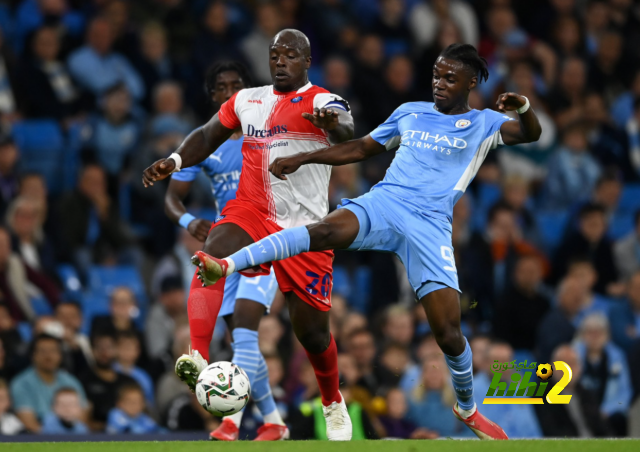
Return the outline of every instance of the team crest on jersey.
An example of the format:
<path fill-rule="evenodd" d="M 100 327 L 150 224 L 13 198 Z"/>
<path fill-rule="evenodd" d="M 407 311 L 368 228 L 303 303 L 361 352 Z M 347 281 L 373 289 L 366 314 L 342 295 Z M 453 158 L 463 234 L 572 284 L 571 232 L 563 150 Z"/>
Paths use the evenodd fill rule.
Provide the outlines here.
<path fill-rule="evenodd" d="M 464 128 L 468 127 L 471 123 L 471 121 L 466 119 L 460 119 L 455 123 L 455 127 L 458 128 Z"/>
<path fill-rule="evenodd" d="M 303 99 L 302 96 L 298 96 L 292 99 L 291 100 L 292 103 L 297 103 L 301 101 Z"/>

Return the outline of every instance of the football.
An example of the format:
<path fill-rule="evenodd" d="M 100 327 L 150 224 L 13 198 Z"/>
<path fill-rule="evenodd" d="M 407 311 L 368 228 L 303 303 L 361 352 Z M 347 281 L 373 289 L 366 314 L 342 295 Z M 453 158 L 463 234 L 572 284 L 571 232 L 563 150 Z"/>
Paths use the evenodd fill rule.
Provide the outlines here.
<path fill-rule="evenodd" d="M 213 363 L 206 367 L 199 375 L 195 392 L 198 400 L 202 407 L 210 413 L 217 416 L 226 416 L 234 414 L 238 412 L 244 408 L 248 402 L 251 390 L 248 376 L 240 367 L 230 362 L 222 361 Z"/>

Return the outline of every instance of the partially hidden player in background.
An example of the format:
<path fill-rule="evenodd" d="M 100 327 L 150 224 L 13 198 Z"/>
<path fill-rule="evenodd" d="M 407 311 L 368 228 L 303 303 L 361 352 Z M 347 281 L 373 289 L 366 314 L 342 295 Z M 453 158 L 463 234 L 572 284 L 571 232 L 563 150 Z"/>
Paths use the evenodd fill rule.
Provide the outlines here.
<path fill-rule="evenodd" d="M 398 151 L 383 180 L 368 193 L 356 199 L 344 199 L 339 209 L 314 224 L 286 229 L 249 246 L 223 260 L 198 252 L 200 271 L 204 281 L 209 284 L 236 271 L 306 252 L 334 249 L 373 250 L 395 253 L 404 264 L 411 284 L 425 310 L 432 330 L 449 366 L 457 398 L 452 412 L 482 439 L 508 439 L 502 429 L 479 413 L 473 399 L 472 351 L 460 328 L 460 304 L 458 280 L 451 239 L 453 206 L 464 193 L 490 150 L 502 144 L 511 145 L 537 141 L 541 133 L 539 122 L 527 99 L 515 93 L 502 93 L 497 100 L 498 112 L 487 109 L 480 111 L 470 108 L 468 102 L 469 92 L 489 76 L 485 62 L 471 45 L 453 44 L 441 52 L 433 67 L 432 85 L 434 102 L 413 102 L 404 104 L 394 111 L 387 121 L 365 137 L 310 153 L 292 155 L 275 160 L 270 167 L 271 173 L 283 181 L 294 176 L 299 169 L 311 164 L 343 165 L 364 160 L 398 146 Z M 517 111 L 518 121 L 505 115 L 504 111 Z"/>
<path fill-rule="evenodd" d="M 309 39 L 298 30 L 285 29 L 276 35 L 267 48 L 273 85 L 241 90 L 230 98 L 207 124 L 189 135 L 174 154 L 153 164 L 143 172 L 143 185 L 149 186 L 178 170 L 196 165 L 210 156 L 236 131 L 241 130 L 244 136 L 242 147 L 243 163 L 236 199 L 228 201 L 219 220 L 214 223 L 203 249 L 209 255 L 224 257 L 284 228 L 310 224 L 321 220 L 328 212 L 328 189 L 331 167 L 324 165 L 309 165 L 288 180 L 282 180 L 270 175 L 268 168 L 275 158 L 300 153 L 306 153 L 351 139 L 354 127 L 348 104 L 344 99 L 310 83 L 307 75 L 311 62 Z M 327 437 L 331 440 L 347 440 L 351 438 L 352 426 L 345 403 L 339 391 L 336 345 L 329 328 L 329 311 L 331 307 L 332 267 L 333 251 L 308 252 L 274 263 L 273 267 L 280 289 L 285 295 L 294 332 L 306 351 L 314 370 L 321 394 L 327 427 Z M 198 375 L 206 362 L 194 352 L 199 352 L 205 359 L 225 290 L 225 282 L 206 287 L 194 279 L 189 296 L 188 305 L 193 353 L 183 359 L 185 364 L 178 371 Z M 247 274 L 268 274 L 270 265 L 266 265 Z M 234 323 L 245 315 L 234 316 Z"/>
<path fill-rule="evenodd" d="M 218 316 L 224 318 L 232 334 L 234 351 L 232 362 L 243 368 L 249 377 L 252 396 L 264 420 L 264 424 L 258 431 L 255 441 L 271 441 L 287 439 L 290 434 L 277 409 L 270 389 L 267 365 L 260 351 L 257 332 L 260 320 L 271 306 L 277 287 L 276 276 L 272 273 L 251 278 L 237 274 L 227 279 L 223 301 Z M 197 239 L 204 242 L 211 228 L 211 221 L 199 219 L 188 213 L 183 203 L 199 173 L 204 172 L 210 180 L 219 216 L 229 200 L 235 199 L 242 167 L 242 131 L 237 131 L 215 151 L 216 152 L 200 163 L 173 174 L 165 198 L 165 211 L 170 219 L 185 228 Z M 215 105 L 220 106 L 240 90 L 251 87 L 250 75 L 242 64 L 234 62 L 224 62 L 216 65 L 207 73 L 205 87 L 207 94 Z M 244 410 L 224 418 L 219 428 L 209 434 L 212 440 L 236 441 Z M 176 373 L 185 379 L 192 390 L 198 377 L 187 369 L 191 364 L 191 355 L 184 355 L 176 362 Z M 202 287 L 198 280 L 194 278 L 197 287 Z M 210 296 L 211 292 L 203 291 L 204 296 Z"/>

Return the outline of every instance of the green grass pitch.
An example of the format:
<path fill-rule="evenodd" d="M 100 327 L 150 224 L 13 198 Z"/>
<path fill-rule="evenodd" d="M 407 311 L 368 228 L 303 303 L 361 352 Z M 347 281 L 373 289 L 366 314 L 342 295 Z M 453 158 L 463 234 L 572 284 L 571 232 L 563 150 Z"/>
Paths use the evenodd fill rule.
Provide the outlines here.
<path fill-rule="evenodd" d="M 640 440 L 517 440 L 494 442 L 469 440 L 463 441 L 452 440 L 418 441 L 407 440 L 399 441 L 362 441 L 338 443 L 331 443 L 316 441 L 292 441 L 265 443 L 239 442 L 232 443 L 194 442 L 125 442 L 71 443 L 4 443 L 0 447 L 3 452 L 179 452 L 209 452 L 213 451 L 244 452 L 336 452 L 472 452 L 480 451 L 495 452 L 505 451 L 518 452 L 540 451 L 549 452 L 581 452 L 600 451 L 611 449 L 620 452 L 632 451 L 636 452 L 640 450 Z"/>

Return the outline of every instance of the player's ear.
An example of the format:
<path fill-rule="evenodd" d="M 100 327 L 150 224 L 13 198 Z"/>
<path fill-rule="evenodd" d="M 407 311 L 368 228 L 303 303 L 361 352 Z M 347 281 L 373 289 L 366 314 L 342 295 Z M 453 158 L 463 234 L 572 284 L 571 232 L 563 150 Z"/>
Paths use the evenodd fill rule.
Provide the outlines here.
<path fill-rule="evenodd" d="M 308 69 L 310 68 L 311 64 L 312 57 L 310 55 L 306 57 L 305 58 L 305 68 Z"/>
<path fill-rule="evenodd" d="M 478 80 L 477 76 L 473 76 L 470 80 L 469 82 L 468 89 L 469 91 L 473 89 L 477 86 Z"/>

